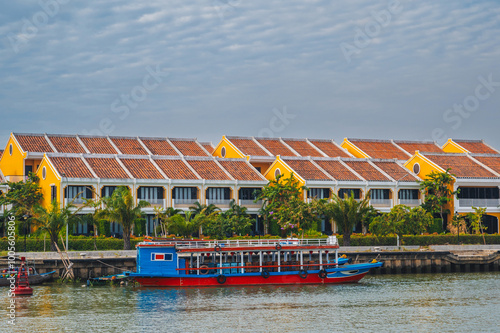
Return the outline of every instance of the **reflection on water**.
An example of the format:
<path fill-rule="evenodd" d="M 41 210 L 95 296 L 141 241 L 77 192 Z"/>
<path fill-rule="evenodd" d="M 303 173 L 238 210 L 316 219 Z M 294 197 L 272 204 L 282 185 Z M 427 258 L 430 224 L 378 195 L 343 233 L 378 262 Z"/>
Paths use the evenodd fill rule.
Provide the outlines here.
<path fill-rule="evenodd" d="M 500 304 L 500 273 L 469 273 L 464 274 L 377 276 L 368 276 L 357 284 L 322 286 L 279 286 L 198 288 L 176 289 L 99 286 L 88 288 L 77 285 L 63 285 L 53 284 L 34 287 L 36 295 L 26 298 L 17 298 L 17 319 L 15 332 L 139 332 L 143 331 L 157 332 L 276 331 L 324 332 L 360 330 L 366 332 L 397 331 L 427 332 L 431 331 L 442 332 L 468 331 L 473 332 L 498 331 L 497 315 Z M 8 300 L 7 289 L 3 289 L 0 299 L 1 304 L 0 315 L 6 324 Z"/>

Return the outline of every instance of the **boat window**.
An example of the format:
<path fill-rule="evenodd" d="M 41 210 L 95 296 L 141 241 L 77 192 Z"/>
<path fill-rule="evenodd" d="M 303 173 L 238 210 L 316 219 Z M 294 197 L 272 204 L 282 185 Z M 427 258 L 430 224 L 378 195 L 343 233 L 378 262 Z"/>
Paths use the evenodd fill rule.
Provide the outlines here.
<path fill-rule="evenodd" d="M 173 254 L 171 253 L 152 253 L 151 258 L 152 261 L 172 261 L 173 259 Z"/>

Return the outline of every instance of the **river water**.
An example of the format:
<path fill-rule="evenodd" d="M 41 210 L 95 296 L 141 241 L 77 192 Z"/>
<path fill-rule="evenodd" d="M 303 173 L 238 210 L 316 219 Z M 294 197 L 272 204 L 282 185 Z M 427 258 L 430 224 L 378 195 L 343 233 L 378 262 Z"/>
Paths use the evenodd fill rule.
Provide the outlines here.
<path fill-rule="evenodd" d="M 93 286 L 49 284 L 34 287 L 35 293 L 32 297 L 16 298 L 16 316 L 14 328 L 8 324 L 7 309 L 9 300 L 6 289 L 2 289 L 0 316 L 3 321 L 0 332 L 239 332 L 349 332 L 356 331 L 371 332 L 500 332 L 500 272 L 482 273 L 367 276 L 357 284 L 318 286 L 227 287 L 179 289 L 145 288 L 129 286 Z"/>

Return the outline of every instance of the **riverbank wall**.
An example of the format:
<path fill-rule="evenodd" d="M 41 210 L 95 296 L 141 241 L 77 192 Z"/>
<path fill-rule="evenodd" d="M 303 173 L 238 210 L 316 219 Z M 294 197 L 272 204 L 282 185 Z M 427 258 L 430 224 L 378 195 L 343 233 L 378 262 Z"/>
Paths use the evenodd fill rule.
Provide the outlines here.
<path fill-rule="evenodd" d="M 432 273 L 479 272 L 500 271 L 500 246 L 477 246 L 459 246 L 452 247 L 436 246 L 427 248 L 367 247 L 343 247 L 339 250 L 339 254 L 344 254 L 356 263 L 368 262 L 374 260 L 385 262 L 384 267 L 371 270 L 370 274 L 409 274 Z M 105 251 L 73 252 L 68 253 L 75 276 L 83 280 L 94 277 L 117 274 L 126 271 L 136 271 L 136 250 L 130 251 Z M 55 270 L 58 276 L 62 276 L 65 270 L 64 265 L 59 254 L 51 252 L 33 252 L 31 253 L 18 253 L 18 256 L 24 256 L 35 263 L 35 267 L 39 273 L 49 272 Z"/>

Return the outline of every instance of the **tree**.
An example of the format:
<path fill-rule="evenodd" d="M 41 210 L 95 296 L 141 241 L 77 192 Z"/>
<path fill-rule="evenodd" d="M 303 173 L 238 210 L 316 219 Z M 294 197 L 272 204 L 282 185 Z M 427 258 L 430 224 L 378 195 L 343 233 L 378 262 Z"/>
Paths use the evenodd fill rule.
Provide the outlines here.
<path fill-rule="evenodd" d="M 150 206 L 150 203 L 140 200 L 136 206 L 134 203 L 134 199 L 129 188 L 125 186 L 118 186 L 111 196 L 99 199 L 105 207 L 97 214 L 97 217 L 105 219 L 111 222 L 115 222 L 121 225 L 123 229 L 124 250 L 131 250 L 130 237 L 132 228 L 137 219 L 141 219 L 143 216 L 142 208 Z"/>
<path fill-rule="evenodd" d="M 51 251 L 57 251 L 56 245 L 58 240 L 58 236 L 61 231 L 66 225 L 70 224 L 76 220 L 76 214 L 79 210 L 72 211 L 75 205 L 69 204 L 61 209 L 58 201 L 53 201 L 49 209 L 46 209 L 40 206 L 37 206 L 34 211 L 33 221 L 39 232 L 44 230 L 49 235 L 51 243 Z"/>
<path fill-rule="evenodd" d="M 270 222 L 276 223 L 284 232 L 291 230 L 300 228 L 304 230 L 310 227 L 319 221 L 319 217 L 313 206 L 304 202 L 302 197 L 304 190 L 308 190 L 305 186 L 301 186 L 299 182 L 292 173 L 287 179 L 279 175 L 275 180 L 271 180 L 262 190 L 254 201 L 263 200 L 263 205 L 260 211 L 265 221 L 264 228 L 264 232 L 268 233 Z"/>
<path fill-rule="evenodd" d="M 417 207 L 411 208 L 404 205 L 397 205 L 392 208 L 390 212 L 374 218 L 368 229 L 373 233 L 377 235 L 397 234 L 401 240 L 403 235 L 414 234 L 419 234 L 425 232 L 428 227 L 432 225 L 433 221 L 432 215 L 421 207 Z"/>
<path fill-rule="evenodd" d="M 191 212 L 186 212 L 185 215 L 177 214 L 170 218 L 170 223 L 168 227 L 168 231 L 182 236 L 185 238 L 189 237 L 195 232 L 202 220 L 205 216 L 201 214 L 195 215 Z"/>
<path fill-rule="evenodd" d="M 487 228 L 482 225 L 482 222 L 483 216 L 486 212 L 486 208 L 472 207 L 474 211 L 473 213 L 468 213 L 467 216 L 471 225 L 471 227 L 475 234 L 482 234 L 484 243 L 486 246 L 486 244 L 483 231 Z"/>
<path fill-rule="evenodd" d="M 35 208 L 39 206 L 43 198 L 41 188 L 38 183 L 39 179 L 34 173 L 30 173 L 26 181 L 10 182 L 2 183 L 2 185 L 7 185 L 9 189 L 7 193 L 2 193 L 0 196 L 0 205 L 12 205 L 10 211 L 23 226 L 29 225 L 34 214 Z"/>
<path fill-rule="evenodd" d="M 425 200 L 422 206 L 424 209 L 432 214 L 440 214 L 441 224 L 442 226 L 444 223 L 444 214 L 449 214 L 450 210 L 445 208 L 453 198 L 454 196 L 458 194 L 458 191 L 451 191 L 454 181 L 454 175 L 450 173 L 450 167 L 444 172 L 440 172 L 432 171 L 424 180 L 420 182 L 420 189 L 424 192 Z"/>
<path fill-rule="evenodd" d="M 334 194 L 331 202 L 325 203 L 322 212 L 325 217 L 331 219 L 336 223 L 338 228 L 342 230 L 344 246 L 350 246 L 350 237 L 355 226 L 360 222 L 366 221 L 372 212 L 369 203 L 369 194 L 361 201 L 354 200 L 354 192 L 350 196 L 345 195 L 343 199 Z"/>
<path fill-rule="evenodd" d="M 203 204 L 201 204 L 197 201 L 198 202 L 195 202 L 193 206 L 189 207 L 189 208 L 193 213 L 195 215 L 202 214 L 207 216 L 211 214 L 216 211 L 221 210 L 216 205 L 212 204 L 207 205 Z"/>

